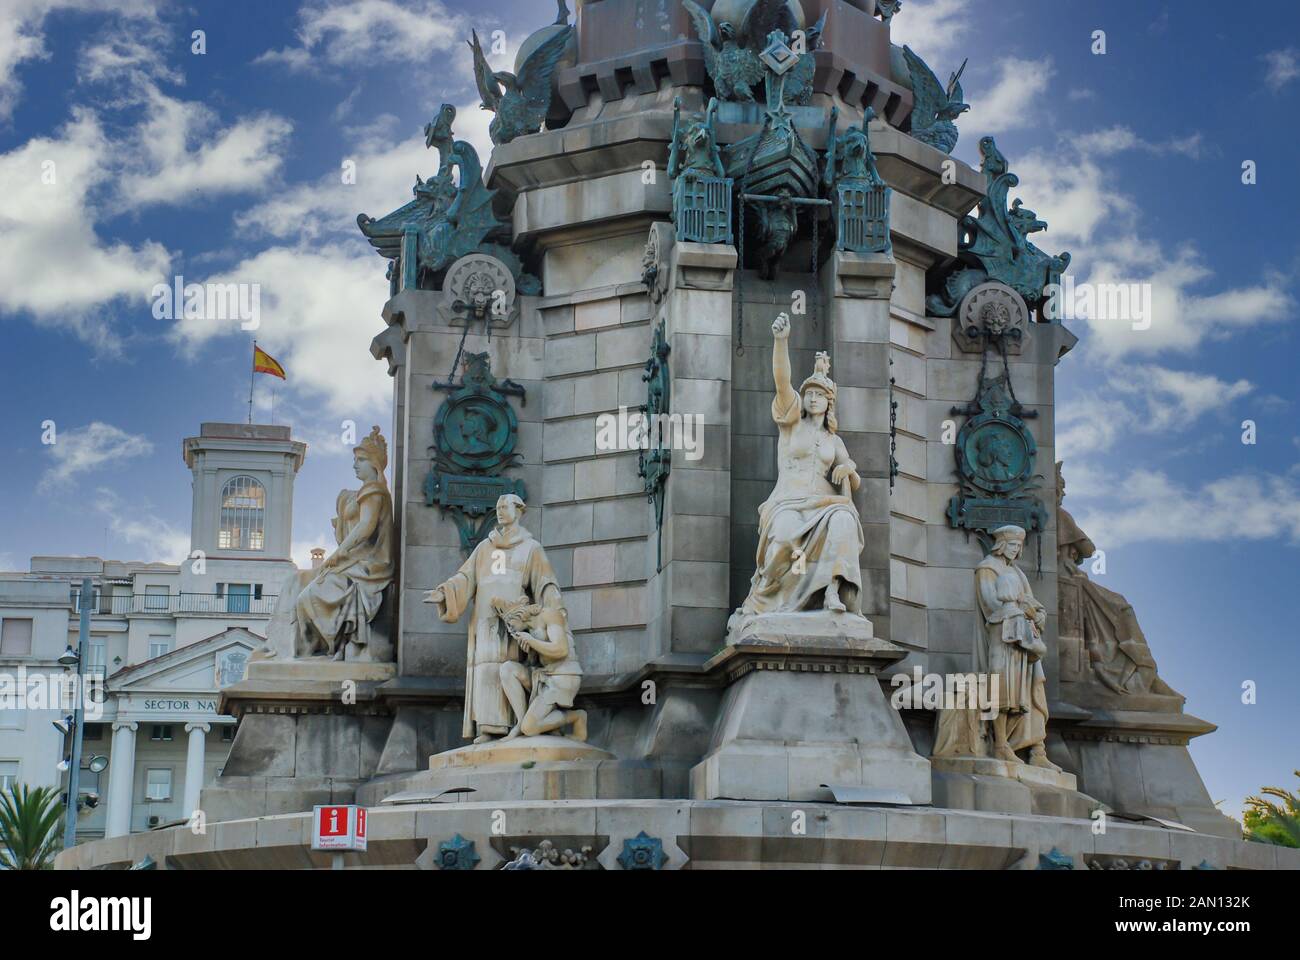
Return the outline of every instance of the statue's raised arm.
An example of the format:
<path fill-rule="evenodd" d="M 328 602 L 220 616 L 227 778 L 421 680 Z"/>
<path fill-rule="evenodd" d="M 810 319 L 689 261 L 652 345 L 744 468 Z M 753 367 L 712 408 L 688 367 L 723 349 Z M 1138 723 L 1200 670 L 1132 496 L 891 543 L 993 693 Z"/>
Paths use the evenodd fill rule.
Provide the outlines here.
<path fill-rule="evenodd" d="M 791 364 L 789 355 L 788 344 L 791 328 L 791 322 L 788 314 L 781 312 L 773 323 L 772 330 L 774 340 L 772 358 L 773 376 L 776 393 L 773 402 L 773 418 L 779 424 L 784 424 L 799 413 L 799 398 L 793 387 L 791 377 Z"/>
<path fill-rule="evenodd" d="M 824 610 L 832 614 L 861 615 L 862 580 L 859 559 L 863 546 L 862 526 L 851 495 L 862 481 L 838 434 L 835 407 L 837 388 L 830 376 L 830 356 L 819 351 L 811 374 L 796 391 L 793 383 L 788 345 L 792 319 L 782 312 L 772 325 L 773 343 L 772 363 L 775 391 L 771 414 L 781 433 L 777 445 L 778 473 L 774 490 L 759 510 L 759 541 L 750 593 L 732 620 L 732 633 L 743 630 L 747 621 L 764 614 Z"/>

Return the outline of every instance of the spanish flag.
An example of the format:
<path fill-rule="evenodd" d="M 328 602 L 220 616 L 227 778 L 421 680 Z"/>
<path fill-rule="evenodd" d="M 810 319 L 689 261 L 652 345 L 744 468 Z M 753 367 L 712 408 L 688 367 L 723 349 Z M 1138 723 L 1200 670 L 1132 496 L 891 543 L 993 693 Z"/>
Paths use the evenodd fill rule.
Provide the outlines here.
<path fill-rule="evenodd" d="M 258 347 L 254 341 L 253 348 L 253 373 L 263 373 L 277 377 L 283 380 L 287 379 L 284 369 L 281 364 Z"/>

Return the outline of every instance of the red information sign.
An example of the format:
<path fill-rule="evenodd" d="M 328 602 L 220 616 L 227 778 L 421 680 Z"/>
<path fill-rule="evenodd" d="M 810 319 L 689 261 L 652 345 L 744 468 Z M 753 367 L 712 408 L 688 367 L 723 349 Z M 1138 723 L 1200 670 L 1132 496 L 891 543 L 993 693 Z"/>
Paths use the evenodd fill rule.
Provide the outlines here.
<path fill-rule="evenodd" d="M 313 808 L 313 831 L 312 850 L 345 851 L 366 850 L 366 812 L 364 808 L 356 805 L 318 805 Z"/>

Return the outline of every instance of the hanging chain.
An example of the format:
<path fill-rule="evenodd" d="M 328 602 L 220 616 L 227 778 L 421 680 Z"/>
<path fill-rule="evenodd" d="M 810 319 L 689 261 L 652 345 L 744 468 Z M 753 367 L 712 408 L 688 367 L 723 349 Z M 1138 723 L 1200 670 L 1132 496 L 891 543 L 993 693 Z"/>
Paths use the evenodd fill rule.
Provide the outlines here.
<path fill-rule="evenodd" d="M 744 305 L 744 286 L 745 214 L 746 202 L 743 195 L 744 191 L 743 185 L 738 194 L 740 203 L 739 210 L 738 260 L 736 270 L 736 310 L 737 314 L 736 329 L 736 352 L 738 356 L 744 356 L 743 331 Z"/>
<path fill-rule="evenodd" d="M 744 311 L 743 282 L 744 268 L 745 232 L 746 184 L 764 134 L 772 118 L 769 114 L 765 114 L 761 128 L 755 139 L 753 147 L 750 151 L 737 193 L 740 204 L 738 218 L 739 222 L 738 255 L 736 285 L 737 312 L 736 349 L 737 355 L 744 355 L 743 331 Z"/>
<path fill-rule="evenodd" d="M 896 458 L 897 412 L 899 404 L 894 393 L 896 381 L 891 371 L 889 383 L 890 431 L 890 446 L 889 481 L 891 496 L 894 489 L 896 478 L 899 473 L 899 466 Z M 892 369 L 894 364 L 893 357 L 889 356 L 889 365 Z"/>
<path fill-rule="evenodd" d="M 470 320 L 467 316 L 465 326 L 459 345 L 448 376 L 448 385 L 453 386 L 455 385 L 456 372 L 459 366 L 461 358 L 470 327 Z"/>

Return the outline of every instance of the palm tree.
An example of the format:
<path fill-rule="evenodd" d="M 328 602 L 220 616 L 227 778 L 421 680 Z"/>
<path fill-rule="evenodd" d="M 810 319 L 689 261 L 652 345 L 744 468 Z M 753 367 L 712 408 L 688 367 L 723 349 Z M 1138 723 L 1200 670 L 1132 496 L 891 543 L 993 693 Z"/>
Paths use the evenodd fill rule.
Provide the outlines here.
<path fill-rule="evenodd" d="M 61 848 L 60 826 L 63 818 L 63 809 L 57 789 L 49 786 L 34 788 L 14 785 L 6 792 L 0 792 L 0 869 L 19 870 L 52 869 L 55 856 Z"/>
<path fill-rule="evenodd" d="M 1261 793 L 1282 800 L 1280 804 L 1254 796 L 1246 798 L 1245 802 L 1250 808 L 1247 815 L 1247 821 L 1254 821 L 1248 838 L 1294 847 L 1300 847 L 1300 796 L 1283 788 L 1270 786 L 1262 788 Z M 1300 769 L 1294 774 L 1300 778 Z"/>

